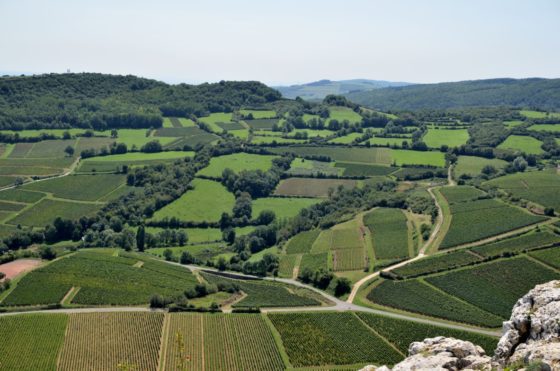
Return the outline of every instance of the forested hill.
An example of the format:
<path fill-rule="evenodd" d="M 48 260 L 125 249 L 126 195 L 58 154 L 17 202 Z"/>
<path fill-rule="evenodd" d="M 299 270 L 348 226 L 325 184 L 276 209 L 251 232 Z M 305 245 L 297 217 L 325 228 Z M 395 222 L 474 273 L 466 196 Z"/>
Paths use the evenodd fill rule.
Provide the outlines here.
<path fill-rule="evenodd" d="M 281 99 L 280 93 L 259 82 L 223 82 L 210 84 L 192 85 L 183 84 L 169 85 L 158 81 L 131 76 L 122 76 L 88 73 L 79 74 L 52 74 L 35 76 L 7 77 L 0 78 L 0 129 L 47 128 L 66 128 L 73 127 L 101 129 L 114 127 L 145 128 L 161 126 L 162 115 L 185 116 L 192 114 L 199 116 L 211 112 L 220 112 L 229 111 L 245 106 L 256 106 Z"/>
<path fill-rule="evenodd" d="M 287 98 L 293 99 L 299 96 L 300 97 L 307 100 L 321 100 L 328 95 L 338 95 L 358 91 L 366 91 L 388 87 L 410 85 L 405 82 L 395 82 L 379 80 L 355 79 L 351 80 L 342 80 L 338 81 L 324 80 L 298 85 L 284 86 L 276 86 L 274 88 L 281 92 L 284 97 Z"/>
<path fill-rule="evenodd" d="M 545 79 L 533 78 L 531 79 L 493 79 L 431 84 L 412 85 L 403 87 L 392 87 L 363 92 L 356 92 L 345 94 L 349 99 L 356 103 L 381 110 L 410 110 L 433 109 L 446 109 L 464 107 L 482 107 L 505 106 L 544 109 L 542 110 L 560 110 L 560 79 Z"/>

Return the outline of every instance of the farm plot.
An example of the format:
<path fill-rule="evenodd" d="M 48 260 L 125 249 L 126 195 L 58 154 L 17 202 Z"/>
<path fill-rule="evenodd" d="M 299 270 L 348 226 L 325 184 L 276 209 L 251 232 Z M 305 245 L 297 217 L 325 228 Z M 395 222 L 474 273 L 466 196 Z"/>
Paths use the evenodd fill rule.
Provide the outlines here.
<path fill-rule="evenodd" d="M 366 326 L 352 313 L 344 313 L 304 313 L 282 314 L 269 314 L 268 316 L 280 334 L 283 343 L 291 363 L 295 367 L 301 367 L 368 363 L 385 364 L 395 364 L 404 357 L 390 346 L 381 338 Z"/>
<path fill-rule="evenodd" d="M 398 168 L 389 166 L 367 164 L 363 164 L 347 162 L 336 162 L 335 167 L 344 169 L 343 176 L 381 176 L 388 175 L 398 170 Z"/>
<path fill-rule="evenodd" d="M 219 139 L 219 136 L 205 131 L 195 126 L 190 127 L 172 128 L 166 128 L 158 129 L 155 134 L 155 137 L 148 137 L 146 143 L 147 141 L 158 140 L 167 149 L 182 149 L 185 147 L 193 148 L 199 145 L 205 145 Z"/>
<path fill-rule="evenodd" d="M 276 219 L 286 219 L 295 217 L 303 209 L 311 206 L 321 201 L 320 199 L 310 198 L 302 198 L 271 197 L 267 198 L 261 198 L 253 200 L 252 205 L 252 212 L 253 218 L 258 217 L 261 212 L 267 210 L 273 211 L 276 215 Z"/>
<path fill-rule="evenodd" d="M 17 260 L 2 264 L 0 264 L 0 272 L 4 274 L 6 279 L 13 279 L 21 274 L 31 270 L 35 268 L 41 264 L 41 260 L 31 259 L 17 259 Z"/>
<path fill-rule="evenodd" d="M 493 354 L 497 344 L 498 340 L 497 338 L 466 331 L 458 330 L 409 321 L 368 313 L 359 312 L 355 314 L 370 327 L 393 344 L 404 354 L 408 354 L 408 348 L 411 343 L 417 341 L 422 341 L 427 338 L 431 338 L 439 336 L 451 337 L 472 342 L 483 347 L 487 354 Z"/>
<path fill-rule="evenodd" d="M 117 257 L 95 252 L 89 249 L 61 259 L 29 273 L 21 279 L 13 291 L 3 300 L 2 305 L 7 306 L 40 305 L 59 303 L 71 287 L 79 287 L 79 291 L 73 299 L 73 303 L 89 305 L 138 305 L 147 303 L 152 295 L 157 293 L 166 296 L 172 296 L 183 293 L 187 287 L 194 287 L 197 281 L 186 268 L 174 266 L 154 260 L 146 260 L 141 268 L 133 265 L 140 260 L 136 258 Z"/>
<path fill-rule="evenodd" d="M 36 158 L 14 159 L 10 158 L 6 159 L 0 159 L 0 175 L 17 176 L 39 176 L 54 175 L 62 173 L 65 169 L 69 168 L 75 158 L 67 157 L 65 158 Z"/>
<path fill-rule="evenodd" d="M 165 250 L 170 249 L 175 257 L 179 259 L 182 253 L 186 251 L 196 258 L 204 262 L 211 260 L 212 261 L 216 261 L 221 256 L 228 259 L 235 254 L 231 250 L 226 247 L 224 243 L 220 242 L 221 243 L 204 243 L 167 248 L 167 247 L 149 249 L 147 252 L 155 256 L 162 258 Z"/>
<path fill-rule="evenodd" d="M 485 257 L 496 257 L 519 253 L 525 251 L 527 251 L 553 245 L 560 244 L 560 236 L 559 236 L 546 230 L 544 231 L 525 234 L 519 237 L 511 238 L 496 242 L 472 248 L 471 251 L 475 252 L 475 253 Z"/>
<path fill-rule="evenodd" d="M 170 370 L 181 370 L 181 359 L 185 360 L 190 369 L 197 370 L 203 369 L 212 370 L 281 370 L 285 368 L 271 331 L 262 316 L 255 314 L 234 315 L 228 314 L 216 314 L 210 315 L 187 313 L 169 315 L 169 329 L 166 348 L 163 356 L 164 362 L 163 369 Z M 182 350 L 177 345 L 178 338 L 182 340 L 184 346 Z"/>
<path fill-rule="evenodd" d="M 402 267 L 393 270 L 392 272 L 403 278 L 411 278 L 431 273 L 435 273 L 476 263 L 483 261 L 480 257 L 466 250 L 459 250 L 429 257 L 416 261 Z"/>
<path fill-rule="evenodd" d="M 545 220 L 545 218 L 532 215 L 518 208 L 510 206 L 502 202 L 492 199 L 479 199 L 468 202 L 465 201 L 453 202 L 454 197 L 458 197 L 458 193 L 453 196 L 454 191 L 449 190 L 460 187 L 451 187 L 449 188 L 442 188 L 441 192 L 450 204 L 451 215 L 452 214 L 450 227 L 441 244 L 439 249 L 444 249 L 463 244 L 476 241 L 536 223 Z M 468 188 L 463 188 L 469 192 L 474 192 L 468 190 Z"/>
<path fill-rule="evenodd" d="M 131 167 L 143 166 L 169 163 L 182 158 L 194 156 L 194 152 L 186 151 L 164 151 L 166 152 L 151 153 L 131 152 L 124 154 L 90 158 L 81 161 L 78 171 L 80 173 L 116 172 L 121 171 L 124 166 Z"/>
<path fill-rule="evenodd" d="M 529 136 L 511 135 L 497 147 L 498 149 L 513 150 L 520 151 L 529 154 L 541 154 L 543 151 L 541 147 L 543 143 L 539 140 Z"/>
<path fill-rule="evenodd" d="M 243 109 L 238 112 L 244 116 L 252 115 L 251 116 L 255 119 L 260 119 L 273 118 L 277 117 L 277 115 L 276 111 L 270 110 L 258 110 Z"/>
<path fill-rule="evenodd" d="M 348 121 L 351 123 L 357 123 L 361 122 L 362 118 L 360 114 L 347 107 L 337 106 L 329 107 L 329 120 L 336 120 L 342 123 L 344 121 Z"/>
<path fill-rule="evenodd" d="M 25 314 L 23 315 L 0 317 L 0 353 L 1 357 L 0 366 L 2 370 L 34 371 L 38 370 L 53 371 L 57 370 L 57 358 L 64 341 L 66 327 L 68 318 L 66 314 Z"/>
<path fill-rule="evenodd" d="M 558 118 L 560 117 L 560 113 L 556 112 L 546 112 L 542 111 L 526 110 L 522 110 L 521 109 L 520 114 L 528 118 L 533 119 L 554 118 Z"/>
<path fill-rule="evenodd" d="M 156 370 L 158 365 L 159 351 L 164 317 L 163 313 L 123 313 L 115 312 L 113 313 L 86 313 L 69 315 L 67 334 L 60 356 L 58 370 L 113 370 L 124 364 L 134 365 L 135 369 L 144 370 Z"/>
<path fill-rule="evenodd" d="M 439 317 L 453 321 L 470 323 L 476 325 L 490 327 L 496 327 L 500 326 L 502 322 L 502 318 L 481 309 L 475 306 L 461 301 L 451 296 L 445 294 L 417 280 L 398 281 L 386 280 L 377 286 L 367 295 L 367 299 L 375 303 L 386 306 L 430 316 Z"/>
<path fill-rule="evenodd" d="M 409 257 L 408 234 L 407 218 L 402 211 L 398 209 L 379 208 L 372 211 L 364 215 L 364 224 L 370 229 L 375 255 L 377 259 L 403 259 Z"/>
<path fill-rule="evenodd" d="M 287 254 L 292 254 L 309 253 L 315 240 L 320 235 L 320 230 L 314 229 L 314 230 L 302 232 L 291 238 L 286 245 L 285 249 Z"/>
<path fill-rule="evenodd" d="M 404 146 L 403 142 L 407 144 L 405 145 L 410 145 L 411 143 L 411 139 L 409 138 L 384 137 L 378 137 L 374 136 L 366 141 L 365 143 L 369 143 L 371 145 L 376 146 L 397 147 Z"/>
<path fill-rule="evenodd" d="M 144 145 L 149 142 L 154 140 L 158 140 L 162 145 L 166 145 L 177 139 L 173 137 L 162 137 L 154 138 L 148 130 L 144 129 L 118 129 L 117 132 L 117 137 L 112 140 L 118 143 L 122 143 L 126 145 L 129 150 L 134 148 L 139 149 Z M 101 135 L 107 137 L 111 137 L 111 130 L 105 130 L 107 131 L 96 132 L 95 135 Z"/>
<path fill-rule="evenodd" d="M 294 271 L 294 269 L 297 263 L 298 257 L 298 255 L 281 255 L 279 258 L 279 273 L 280 277 L 283 277 L 292 278 Z"/>
<path fill-rule="evenodd" d="M 85 201 L 95 201 L 112 192 L 120 186 L 124 185 L 126 177 L 124 175 L 108 174 L 101 174 L 97 175 L 72 175 L 60 178 L 52 179 L 25 185 L 23 189 L 48 193 L 52 193 L 55 197 L 74 200 Z"/>
<path fill-rule="evenodd" d="M 560 132 L 560 125 L 556 124 L 537 124 L 529 127 L 529 130 L 536 131 L 552 132 L 555 133 Z"/>
<path fill-rule="evenodd" d="M 248 295 L 246 297 L 232 306 L 235 307 L 283 307 L 312 306 L 321 305 L 318 301 L 308 296 L 299 295 L 290 291 L 282 284 L 272 282 L 268 282 L 260 280 L 248 280 L 232 279 L 209 273 L 202 273 L 203 277 L 210 283 L 216 284 L 223 283 L 234 285 Z"/>
<path fill-rule="evenodd" d="M 36 142 L 31 148 L 27 154 L 25 158 L 37 158 L 41 159 L 48 158 L 62 158 L 66 156 L 65 151 L 64 153 L 65 148 L 69 146 L 74 147 L 76 143 L 76 140 L 43 140 L 45 141 Z"/>
<path fill-rule="evenodd" d="M 418 151 L 399 149 L 391 150 L 392 161 L 396 166 L 409 165 L 421 165 L 439 167 L 445 167 L 445 160 L 444 153 L 437 151 Z"/>
<path fill-rule="evenodd" d="M 506 161 L 498 159 L 488 159 L 480 157 L 472 156 L 459 156 L 458 159 L 457 164 L 454 168 L 454 174 L 456 177 L 460 177 L 464 175 L 472 176 L 476 176 L 480 174 L 483 168 L 487 166 L 493 166 L 497 171 L 501 170 L 506 167 L 508 163 Z"/>
<path fill-rule="evenodd" d="M 244 120 L 244 121 L 248 126 L 254 130 L 271 130 L 274 126 L 279 124 L 280 120 L 275 118 L 269 118 L 267 119 L 260 119 Z"/>
<path fill-rule="evenodd" d="M 191 184 L 195 187 L 193 190 L 188 191 L 179 198 L 156 212 L 153 217 L 154 220 L 160 220 L 166 217 L 174 217 L 184 221 L 203 221 L 214 222 L 218 221 L 224 212 L 230 213 L 234 205 L 235 201 L 234 195 L 218 182 L 202 179 L 194 179 Z"/>
<path fill-rule="evenodd" d="M 560 211 L 560 192 L 557 191 L 560 189 L 560 175 L 557 174 L 555 169 L 550 170 L 518 173 L 500 177 L 484 183 L 484 186 L 495 186 L 502 189 L 516 197 L 522 198 L 542 205 L 546 207 L 551 207 Z"/>
<path fill-rule="evenodd" d="M 530 252 L 529 255 L 534 258 L 548 265 L 560 270 L 560 247 L 555 247 L 553 248 L 547 249 Z"/>
<path fill-rule="evenodd" d="M 467 143 L 469 136 L 467 129 L 459 129 L 455 130 L 451 129 L 440 129 L 430 128 L 424 136 L 423 140 L 429 148 L 439 148 L 445 145 L 449 147 L 458 147 L 462 145 Z"/>
<path fill-rule="evenodd" d="M 20 188 L 16 189 L 11 189 L 0 191 L 0 200 L 11 201 L 9 202 L 29 203 L 33 203 L 37 202 L 46 196 L 44 193 L 23 190 Z"/>
<path fill-rule="evenodd" d="M 266 148 L 271 152 L 280 154 L 285 153 L 293 153 L 300 157 L 311 156 L 328 156 L 331 160 L 336 161 L 359 163 L 376 164 L 391 165 L 392 161 L 391 153 L 391 149 L 385 148 L 373 148 L 353 147 L 349 148 L 345 147 L 325 146 L 279 146 L 277 147 Z"/>
<path fill-rule="evenodd" d="M 329 143 L 342 144 L 350 144 L 362 137 L 365 134 L 354 132 L 356 133 L 351 133 L 343 136 L 337 137 L 328 141 Z"/>
<path fill-rule="evenodd" d="M 94 149 L 98 151 L 104 148 L 109 149 L 110 145 L 117 140 L 114 138 L 100 137 L 81 137 L 77 139 L 75 147 L 75 155 L 79 155 L 82 151 L 90 149 Z"/>
<path fill-rule="evenodd" d="M 6 223 L 15 225 L 19 224 L 27 226 L 44 226 L 52 222 L 58 217 L 65 219 L 69 219 L 76 220 L 83 216 L 92 215 L 102 207 L 102 204 L 86 203 L 79 203 L 67 201 L 43 199 L 30 208 L 25 210 L 12 219 L 11 219 Z"/>
<path fill-rule="evenodd" d="M 300 266 L 300 272 L 306 268 L 312 271 L 316 271 L 322 269 L 327 270 L 329 266 L 329 256 L 330 256 L 329 252 L 322 252 L 318 253 L 312 253 L 304 254 L 301 261 Z"/>
<path fill-rule="evenodd" d="M 255 170 L 268 171 L 272 166 L 272 160 L 278 157 L 275 156 L 267 155 L 260 155 L 245 153 L 235 153 L 235 154 L 213 157 L 210 161 L 209 166 L 199 171 L 196 175 L 199 175 L 218 178 L 222 176 L 222 172 L 226 169 L 232 169 L 236 174 L 244 170 Z"/>
<path fill-rule="evenodd" d="M 243 130 L 247 128 L 239 122 L 230 122 L 224 123 L 220 122 L 215 125 L 219 126 L 222 130 L 230 131 L 235 130 Z"/>
<path fill-rule="evenodd" d="M 344 170 L 339 167 L 335 167 L 335 162 L 327 162 L 308 160 L 303 159 L 299 158 L 295 158 L 292 162 L 288 171 L 289 174 L 297 175 L 302 176 L 308 176 L 320 174 L 331 175 L 341 175 Z"/>
<path fill-rule="evenodd" d="M 283 179 L 278 185 L 274 193 L 275 195 L 284 196 L 315 197 L 327 197 L 331 188 L 334 191 L 341 186 L 348 189 L 357 186 L 357 180 L 341 179 L 330 179 L 308 178 L 289 178 L 287 179 Z"/>
<path fill-rule="evenodd" d="M 501 260 L 432 277 L 425 279 L 430 283 L 450 294 L 475 305 L 487 311 L 508 319 L 513 306 L 519 298 L 536 285 L 560 278 L 560 274 L 526 258 L 521 257 L 505 260 Z"/>
<path fill-rule="evenodd" d="M 364 248 L 352 248 L 350 249 L 338 249 L 333 251 L 333 267 L 335 271 L 363 270 L 366 266 L 365 253 Z"/>

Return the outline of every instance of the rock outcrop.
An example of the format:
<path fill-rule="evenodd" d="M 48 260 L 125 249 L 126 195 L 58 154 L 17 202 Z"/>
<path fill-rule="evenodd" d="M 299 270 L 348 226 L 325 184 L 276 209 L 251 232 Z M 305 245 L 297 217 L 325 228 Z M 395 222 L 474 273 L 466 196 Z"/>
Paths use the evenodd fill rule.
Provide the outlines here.
<path fill-rule="evenodd" d="M 521 370 L 531 365 L 536 370 L 560 370 L 560 281 L 553 281 L 542 285 L 537 286 L 519 300 L 514 306 L 510 320 L 503 323 L 503 335 L 499 342 L 493 358 L 486 356 L 482 348 L 469 342 L 445 337 L 428 338 L 421 342 L 414 342 L 409 347 L 409 356 L 404 360 L 393 367 L 392 371 L 417 370 L 503 370 L 507 368 Z M 360 371 L 389 371 L 388 367 L 367 366 Z"/>

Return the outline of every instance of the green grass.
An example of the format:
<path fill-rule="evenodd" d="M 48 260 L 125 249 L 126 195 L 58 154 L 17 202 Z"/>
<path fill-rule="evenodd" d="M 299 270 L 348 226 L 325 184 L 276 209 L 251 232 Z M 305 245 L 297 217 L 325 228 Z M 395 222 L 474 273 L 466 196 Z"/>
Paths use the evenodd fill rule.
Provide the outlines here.
<path fill-rule="evenodd" d="M 275 124 L 279 124 L 279 120 L 274 118 L 272 119 L 263 119 L 245 120 L 244 122 L 254 130 L 272 130 L 272 129 Z"/>
<path fill-rule="evenodd" d="M 337 137 L 328 141 L 329 143 L 344 144 L 349 144 L 353 142 L 357 139 L 363 136 L 363 133 L 359 133 L 355 132 L 356 133 L 351 133 L 343 136 Z"/>
<path fill-rule="evenodd" d="M 560 132 L 560 125 L 556 124 L 536 124 L 538 125 L 533 125 L 529 127 L 529 130 L 536 131 L 553 132 L 555 133 Z"/>
<path fill-rule="evenodd" d="M 492 262 L 425 279 L 430 283 L 450 294 L 475 305 L 487 311 L 505 318 L 509 318 L 513 307 L 517 300 L 536 285 L 560 278 L 560 273 L 547 269 L 541 265 L 526 258 L 522 257 Z"/>
<path fill-rule="evenodd" d="M 458 322 L 464 322 L 487 327 L 497 327 L 501 325 L 502 319 L 475 306 L 461 301 L 451 296 L 445 294 L 417 280 L 397 281 L 386 280 L 377 286 L 373 288 L 367 296 L 368 300 L 378 304 L 399 309 Z"/>
<path fill-rule="evenodd" d="M 228 130 L 228 133 L 232 134 L 235 137 L 242 139 L 247 139 L 249 135 L 249 130 L 247 129 L 240 129 L 236 130 Z"/>
<path fill-rule="evenodd" d="M 329 107 L 329 119 L 331 120 L 335 119 L 341 123 L 346 120 L 352 123 L 359 123 L 362 119 L 361 115 L 355 112 L 351 109 L 347 107 L 335 106 L 331 106 L 333 107 Z"/>
<path fill-rule="evenodd" d="M 74 200 L 87 201 L 96 201 L 113 191 L 125 183 L 125 175 L 99 174 L 97 175 L 73 175 L 34 183 L 24 186 L 23 189 L 48 193 L 52 193 L 55 197 Z"/>
<path fill-rule="evenodd" d="M 404 150 L 400 149 L 398 150 L 391 150 L 391 156 L 393 161 L 397 166 L 406 165 L 424 165 L 438 167 L 445 167 L 445 160 L 444 153 L 437 151 L 422 151 Z"/>
<path fill-rule="evenodd" d="M 0 366 L 2 370 L 34 371 L 38 370 L 53 371 L 57 370 L 57 360 L 59 352 L 63 345 L 68 318 L 67 314 L 24 314 L 15 316 L 0 317 L 0 353 L 1 357 Z"/>
<path fill-rule="evenodd" d="M 516 197 L 521 198 L 546 206 L 551 207 L 559 211 L 560 209 L 560 194 L 558 190 L 560 186 L 560 178 L 555 169 L 549 169 L 551 170 L 517 173 L 494 179 L 485 183 L 484 186 L 496 186 L 506 191 Z"/>
<path fill-rule="evenodd" d="M 471 342 L 484 348 L 487 354 L 492 354 L 496 348 L 498 340 L 497 338 L 479 334 L 473 332 L 453 329 L 393 318 L 370 313 L 359 312 L 355 314 L 379 334 L 397 347 L 403 354 L 408 354 L 408 347 L 412 342 L 421 341 L 427 338 L 431 338 L 439 336 L 451 337 Z"/>
<path fill-rule="evenodd" d="M 132 266 L 141 259 L 130 257 L 118 257 L 106 255 L 92 251 L 83 250 L 71 256 L 60 259 L 42 268 L 37 269 L 24 276 L 14 289 L 1 304 L 6 306 L 25 305 L 52 304 L 60 302 L 71 287 L 81 287 L 72 302 L 77 304 L 94 305 L 133 305 L 146 304 L 152 295 L 157 293 L 166 296 L 181 294 L 186 288 L 193 287 L 198 280 L 186 269 L 150 259 L 146 259 L 140 268 Z"/>
<path fill-rule="evenodd" d="M 93 214 L 101 208 L 102 204 L 83 203 L 79 203 L 68 201 L 55 200 L 47 199 L 43 199 L 32 207 L 23 211 L 14 218 L 9 220 L 8 223 L 14 225 L 21 224 L 27 226 L 43 227 L 53 222 L 58 217 L 66 219 L 76 220 L 83 216 L 88 216 Z"/>
<path fill-rule="evenodd" d="M 180 220 L 187 221 L 202 221 L 215 222 L 219 220 L 223 212 L 231 213 L 235 200 L 234 195 L 227 190 L 224 186 L 217 182 L 203 179 L 194 179 L 191 184 L 195 187 L 193 190 L 188 191 L 179 198 L 156 212 L 153 217 L 154 220 L 160 220 L 165 217 L 176 217 Z"/>
<path fill-rule="evenodd" d="M 269 314 L 268 316 L 280 334 L 283 343 L 291 363 L 295 367 L 354 364 L 360 363 L 393 364 L 404 358 L 397 351 L 388 345 L 385 341 L 366 326 L 353 314 L 348 312 L 342 313 L 326 313 L 309 313 Z"/>
<path fill-rule="evenodd" d="M 560 117 L 560 113 L 552 112 L 547 112 L 528 110 L 522 110 L 521 109 L 520 114 L 528 118 L 535 119 L 539 119 L 551 117 L 549 118 L 556 118 Z"/>
<path fill-rule="evenodd" d="M 377 259 L 402 259 L 409 257 L 408 240 L 408 229 L 406 217 L 402 211 L 398 209 L 382 208 L 378 208 L 364 215 L 364 224 L 370 229 L 374 251 Z"/>
<path fill-rule="evenodd" d="M 257 170 L 268 171 L 272 166 L 272 160 L 276 158 L 276 156 L 266 155 L 260 155 L 245 153 L 237 153 L 228 155 L 211 158 L 209 166 L 199 171 L 197 175 L 201 175 L 215 177 L 221 177 L 223 170 L 228 168 L 237 173 L 241 172 L 243 170 Z"/>
<path fill-rule="evenodd" d="M 481 174 L 482 169 L 486 166 L 493 166 L 497 171 L 504 169 L 508 164 L 506 161 L 498 159 L 488 159 L 480 157 L 472 156 L 459 156 L 458 159 L 457 164 L 454 168 L 454 174 L 457 178 L 463 175 L 476 176 Z"/>
<path fill-rule="evenodd" d="M 309 129 L 296 129 L 289 133 L 290 136 L 294 136 L 297 133 L 306 133 L 308 136 L 308 138 L 316 138 L 314 137 L 324 138 L 332 136 L 336 133 L 332 131 L 324 129 L 323 130 Z"/>
<path fill-rule="evenodd" d="M 314 230 L 302 232 L 291 238 L 286 245 L 285 248 L 287 254 L 292 254 L 309 253 L 315 240 L 319 237 L 320 230 L 314 229 Z"/>
<path fill-rule="evenodd" d="M 444 145 L 446 145 L 451 148 L 452 147 L 458 147 L 462 145 L 467 143 L 469 136 L 467 129 L 459 129 L 455 130 L 449 129 L 436 129 L 430 128 L 424 136 L 423 140 L 429 148 L 439 148 Z"/>
<path fill-rule="evenodd" d="M 274 212 L 277 219 L 291 218 L 295 216 L 303 209 L 313 205 L 321 201 L 322 200 L 311 198 L 282 198 L 271 197 L 267 198 L 260 198 L 252 201 L 252 214 L 254 219 L 264 210 L 270 210 Z"/>
<path fill-rule="evenodd" d="M 503 149 L 516 150 L 524 152 L 528 154 L 539 154 L 543 153 L 541 146 L 543 143 L 539 140 L 529 136 L 511 135 L 496 148 Z"/>

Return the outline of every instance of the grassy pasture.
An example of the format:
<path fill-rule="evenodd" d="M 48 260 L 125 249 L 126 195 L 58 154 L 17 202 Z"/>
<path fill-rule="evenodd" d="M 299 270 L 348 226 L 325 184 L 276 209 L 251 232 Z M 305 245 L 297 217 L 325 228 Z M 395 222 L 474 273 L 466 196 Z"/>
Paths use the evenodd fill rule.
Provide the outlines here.
<path fill-rule="evenodd" d="M 446 292 L 503 318 L 509 318 L 513 306 L 517 300 L 536 285 L 560 278 L 560 273 L 547 269 L 540 264 L 534 262 L 524 257 L 505 260 L 500 260 L 470 268 L 463 269 L 425 279 L 430 283 Z"/>
<path fill-rule="evenodd" d="M 475 176 L 480 174 L 482 170 L 485 166 L 492 166 L 498 171 L 506 167 L 508 163 L 506 161 L 498 159 L 488 159 L 480 157 L 472 156 L 459 156 L 458 159 L 457 164 L 454 168 L 454 173 L 457 178 L 463 175 Z"/>
<path fill-rule="evenodd" d="M 335 190 L 340 186 L 347 188 L 352 188 L 357 186 L 357 181 L 345 179 L 329 179 L 307 178 L 287 178 L 289 179 L 284 179 L 280 182 L 275 191 L 275 195 L 284 196 L 313 197 L 327 197 L 330 188 Z"/>
<path fill-rule="evenodd" d="M 237 153 L 228 155 L 211 158 L 209 166 L 199 171 L 197 175 L 216 177 L 221 177 L 223 170 L 228 168 L 237 173 L 241 172 L 243 170 L 257 170 L 268 171 L 272 166 L 272 160 L 276 158 L 276 156 L 266 155 L 260 155 L 245 153 Z"/>
<path fill-rule="evenodd" d="M 1 357 L 0 366 L 2 370 L 34 371 L 38 370 L 53 371 L 57 370 L 57 357 L 64 341 L 68 318 L 67 314 L 24 314 L 24 315 L 0 317 L 0 353 Z"/>
<path fill-rule="evenodd" d="M 353 314 L 348 312 L 340 313 L 326 313 L 297 313 L 269 314 L 268 316 L 279 333 L 291 363 L 295 367 L 302 367 L 367 363 L 386 364 L 393 364 L 399 361 L 404 357 L 366 326 Z"/>
<path fill-rule="evenodd" d="M 217 182 L 203 179 L 194 179 L 191 184 L 194 186 L 193 190 L 188 191 L 179 198 L 161 209 L 155 212 L 153 219 L 160 220 L 165 217 L 175 217 L 185 221 L 203 221 L 214 222 L 219 220 L 223 212 L 231 213 L 235 200 L 234 195 L 227 190 L 224 186 Z"/>
<path fill-rule="evenodd" d="M 383 146 L 388 146 L 386 147 L 395 146 L 399 146 L 399 147 L 403 145 L 403 142 L 405 142 L 409 145 L 411 144 L 411 140 L 408 138 L 396 138 L 390 137 L 392 138 L 380 137 L 373 137 L 369 139 L 364 143 L 369 143 L 370 145 Z"/>
<path fill-rule="evenodd" d="M 451 148 L 452 147 L 458 147 L 462 145 L 467 143 L 469 136 L 467 129 L 459 129 L 455 130 L 451 129 L 436 129 L 430 128 L 424 136 L 423 140 L 429 148 L 439 148 L 444 145 L 446 145 Z"/>
<path fill-rule="evenodd" d="M 329 143 L 344 144 L 349 144 L 353 142 L 357 139 L 363 136 L 363 133 L 359 133 L 355 132 L 356 133 L 351 133 L 343 136 L 337 137 L 328 141 Z"/>
<path fill-rule="evenodd" d="M 334 135 L 336 133 L 332 131 L 324 129 L 323 130 L 313 129 L 296 129 L 289 133 L 290 136 L 294 136 L 298 133 L 303 134 L 307 134 L 308 138 L 326 138 Z"/>
<path fill-rule="evenodd" d="M 65 177 L 46 180 L 25 185 L 22 189 L 48 193 L 52 193 L 55 197 L 74 200 L 87 201 L 96 201 L 123 185 L 126 177 L 124 175 L 108 174 L 100 174 L 96 175 L 70 175 Z"/>
<path fill-rule="evenodd" d="M 314 198 L 284 198 L 270 197 L 268 198 L 261 198 L 253 200 L 252 205 L 252 214 L 255 219 L 263 210 L 270 210 L 274 212 L 277 219 L 282 219 L 295 217 L 301 209 L 303 209 L 322 201 Z"/>
<path fill-rule="evenodd" d="M 25 210 L 14 218 L 9 220 L 8 223 L 14 225 L 21 224 L 27 226 L 33 226 L 42 227 L 52 222 L 58 217 L 66 219 L 78 219 L 83 216 L 92 215 L 102 207 L 102 204 L 84 203 L 79 203 L 68 201 L 45 199 L 43 199 L 29 209 Z"/>
<path fill-rule="evenodd" d="M 147 370 L 153 370 L 157 369 L 159 355 L 160 341 L 162 334 L 164 315 L 160 313 L 114 313 L 92 313 L 70 314 L 69 317 L 67 333 L 60 356 L 58 370 L 64 371 L 85 370 L 95 369 L 100 370 L 111 370 L 118 369 L 118 364 L 134 364 L 136 369 Z"/>
<path fill-rule="evenodd" d="M 550 169 L 545 171 L 540 171 L 517 173 L 493 179 L 483 184 L 486 186 L 495 186 L 502 189 L 516 197 L 522 198 L 545 206 L 551 207 L 560 211 L 560 194 L 558 190 L 560 186 L 560 175 L 557 174 L 555 169 Z"/>
<path fill-rule="evenodd" d="M 347 107 L 335 106 L 331 106 L 333 107 L 329 107 L 329 120 L 336 120 L 342 122 L 346 120 L 352 123 L 359 123 L 362 119 L 361 115 L 355 112 L 351 109 Z"/>
<path fill-rule="evenodd" d="M 375 255 L 377 259 L 403 259 L 409 256 L 407 219 L 403 212 L 398 209 L 380 208 L 372 211 L 364 215 L 364 224 L 370 229 Z"/>
<path fill-rule="evenodd" d="M 240 129 L 236 130 L 228 130 L 228 133 L 233 135 L 235 137 L 242 139 L 248 139 L 249 135 L 249 130 L 247 129 Z"/>
<path fill-rule="evenodd" d="M 529 136 L 511 135 L 497 147 L 498 149 L 513 150 L 524 152 L 528 154 L 541 154 L 543 151 L 541 147 L 543 143 L 537 139 Z"/>
<path fill-rule="evenodd" d="M 147 130 L 143 129 L 120 129 L 117 131 L 118 137 L 114 141 L 121 143 L 126 144 L 129 149 L 135 147 L 139 149 L 144 145 L 149 142 L 154 140 L 158 140 L 162 145 L 166 145 L 174 141 L 176 139 L 172 137 L 161 137 L 155 138 L 152 136 L 147 136 Z M 111 137 L 111 130 L 106 130 L 108 131 L 99 132 L 99 135 L 103 135 L 107 137 Z"/>
<path fill-rule="evenodd" d="M 406 165 L 424 165 L 438 167 L 445 167 L 445 160 L 444 153 L 437 151 L 418 151 L 398 149 L 391 151 L 391 156 L 394 162 L 397 166 Z"/>
<path fill-rule="evenodd" d="M 537 124 L 529 127 L 529 130 L 536 131 L 551 132 L 555 133 L 560 132 L 560 125 L 556 124 Z"/>

